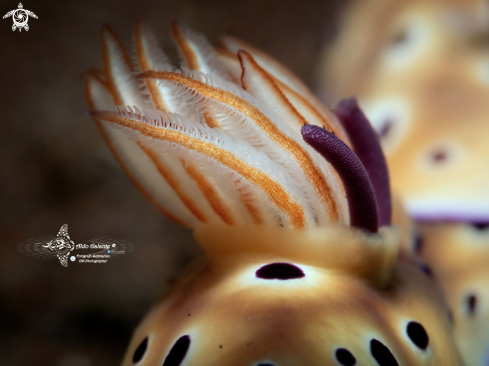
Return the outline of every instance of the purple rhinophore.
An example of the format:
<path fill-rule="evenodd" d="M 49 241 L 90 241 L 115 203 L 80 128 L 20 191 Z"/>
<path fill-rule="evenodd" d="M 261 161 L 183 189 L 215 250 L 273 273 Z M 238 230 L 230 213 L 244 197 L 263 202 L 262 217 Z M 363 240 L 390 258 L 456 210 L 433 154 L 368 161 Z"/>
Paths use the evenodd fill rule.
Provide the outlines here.
<path fill-rule="evenodd" d="M 342 180 L 345 189 L 349 207 L 350 215 L 350 224 L 356 227 L 360 227 L 374 233 L 378 231 L 378 222 L 377 205 L 373 188 L 366 170 L 359 159 L 351 149 L 340 139 L 330 132 L 320 127 L 313 125 L 304 125 L 300 130 L 305 141 L 323 156 L 334 168 Z"/>
<path fill-rule="evenodd" d="M 354 151 L 361 161 L 367 172 L 374 190 L 378 208 L 379 222 L 379 226 L 390 225 L 392 212 L 390 186 L 388 170 L 386 162 L 379 140 L 375 131 L 366 117 L 358 105 L 356 98 L 349 98 L 339 102 L 336 108 L 333 112 L 338 117 L 345 129 L 350 139 Z"/>

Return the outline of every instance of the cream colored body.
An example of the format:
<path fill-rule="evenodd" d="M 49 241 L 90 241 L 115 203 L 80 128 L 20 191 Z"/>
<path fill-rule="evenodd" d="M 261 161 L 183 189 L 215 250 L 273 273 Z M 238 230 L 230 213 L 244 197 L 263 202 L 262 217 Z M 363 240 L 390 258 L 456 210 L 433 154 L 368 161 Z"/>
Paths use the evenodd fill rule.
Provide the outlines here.
<path fill-rule="evenodd" d="M 102 29 L 104 72 L 91 71 L 85 78 L 86 96 L 97 126 L 114 155 L 142 193 L 171 219 L 195 230 L 195 236 L 207 259 L 183 276 L 162 302 L 153 309 L 136 331 L 122 365 L 154 366 L 223 365 L 230 366 L 351 365 L 353 356 L 356 364 L 373 366 L 462 365 L 453 342 L 447 311 L 435 283 L 417 267 L 416 263 L 399 254 L 399 248 L 407 247 L 409 222 L 399 216 L 400 230 L 386 222 L 384 227 L 356 225 L 371 231 L 354 228 L 352 208 L 366 207 L 370 218 L 378 219 L 377 204 L 368 173 L 359 190 L 372 194 L 367 207 L 347 195 L 345 185 L 352 176 L 335 170 L 323 153 L 303 138 L 304 126 L 332 136 L 352 162 L 356 156 L 343 126 L 294 75 L 268 56 L 238 40 L 227 38 L 224 43 L 227 50 L 218 54 L 203 37 L 173 22 L 173 36 L 188 68 L 175 69 L 159 49 L 154 35 L 141 23 L 135 29 L 136 64 L 132 64 L 113 31 L 108 26 Z M 417 325 L 419 340 L 406 330 L 414 321 Z M 356 173 L 365 167 L 359 162 L 348 166 Z M 380 362 L 381 355 L 392 358 L 390 363 Z M 390 198 L 388 186 L 382 192 Z"/>
<path fill-rule="evenodd" d="M 472 225 L 456 224 L 425 224 L 420 226 L 420 230 L 423 240 L 421 255 L 430 266 L 436 278 L 439 279 L 449 305 L 453 313 L 455 325 L 454 332 L 462 354 L 468 366 L 486 365 L 489 359 L 489 306 L 489 229 L 478 229 Z M 470 309 L 470 296 L 475 296 L 474 310 Z"/>
<path fill-rule="evenodd" d="M 354 2 L 344 15 L 341 31 L 333 46 L 327 49 L 320 64 L 321 92 L 333 101 L 355 94 L 373 126 L 380 132 L 388 130 L 381 140 L 388 161 L 392 186 L 402 199 L 409 213 L 418 219 L 462 219 L 476 221 L 489 220 L 489 171 L 486 167 L 489 148 L 486 140 L 489 135 L 489 70 L 489 50 L 482 40 L 486 36 L 489 13 L 487 4 L 481 0 L 467 1 L 454 0 L 406 1 L 367 0 Z"/>
<path fill-rule="evenodd" d="M 489 222 L 489 171 L 487 162 L 489 157 L 489 96 L 488 69 L 489 51 L 487 47 L 488 15 L 487 2 L 450 0 L 406 1 L 367 0 L 355 2 L 344 14 L 341 34 L 332 47 L 326 51 L 320 67 L 322 93 L 333 99 L 355 94 L 374 126 L 381 133 L 389 119 L 392 124 L 382 141 L 389 167 L 392 187 L 415 218 L 435 222 L 421 225 L 422 257 L 431 268 L 443 288 L 455 318 L 454 327 L 458 346 L 468 366 L 486 366 L 489 359 L 489 308 L 486 294 L 489 282 L 488 267 L 489 255 L 487 230 L 478 230 L 467 224 L 457 224 L 452 221 Z M 478 295 L 477 312 L 469 316 L 467 309 L 467 296 L 472 290 Z M 445 158 L 437 160 L 436 153 L 445 153 Z M 447 219 L 453 223 L 435 223 Z"/>
<path fill-rule="evenodd" d="M 378 366 L 369 349 L 369 341 L 374 338 L 384 343 L 391 351 L 400 365 L 462 365 L 453 343 L 448 314 L 434 282 L 406 259 L 397 260 L 398 235 L 395 229 L 384 229 L 382 235 L 373 235 L 369 238 L 362 232 L 346 227 L 332 227 L 309 231 L 299 231 L 281 228 L 220 226 L 197 228 L 195 235 L 209 259 L 194 268 L 181 278 L 165 299 L 152 310 L 136 331 L 122 365 L 132 365 L 132 355 L 141 341 L 149 335 L 148 349 L 145 356 L 138 365 L 161 365 L 175 341 L 182 335 L 190 335 L 191 343 L 182 365 L 256 365 L 261 362 L 280 366 L 303 365 L 319 366 L 339 364 L 334 355 L 336 348 L 346 348 L 356 357 L 358 365 Z M 255 273 L 261 266 L 278 262 L 292 263 L 304 271 L 306 277 L 290 280 L 268 280 L 256 278 Z M 407 338 L 405 327 L 409 320 L 415 320 L 424 326 L 430 338 L 429 348 L 425 351 L 419 349 Z M 380 287 L 371 283 L 372 273 L 392 273 L 387 269 L 393 266 L 392 280 Z M 330 266 L 341 262 L 363 264 L 350 266 Z M 370 271 L 370 275 L 359 276 L 359 267 Z M 371 260 L 363 261 L 361 253 L 370 255 Z M 386 254 L 378 248 L 393 248 Z"/>

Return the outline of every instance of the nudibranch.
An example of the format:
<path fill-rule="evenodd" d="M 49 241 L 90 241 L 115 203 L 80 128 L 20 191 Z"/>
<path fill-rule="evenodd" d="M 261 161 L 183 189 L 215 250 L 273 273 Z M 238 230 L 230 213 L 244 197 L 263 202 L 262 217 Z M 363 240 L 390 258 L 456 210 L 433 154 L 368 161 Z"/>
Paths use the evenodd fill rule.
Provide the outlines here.
<path fill-rule="evenodd" d="M 313 365 L 463 365 L 454 344 L 447 308 L 435 282 L 408 257 L 400 254 L 400 231 L 391 224 L 390 190 L 385 161 L 374 133 L 354 99 L 339 104 L 335 113 L 326 109 L 294 75 L 271 58 L 236 38 L 223 38 L 223 49 L 216 50 L 200 35 L 174 22 L 171 30 L 184 65 L 177 70 L 159 48 L 156 39 L 146 26 L 138 23 L 135 30 L 135 56 L 133 64 L 112 30 L 106 26 L 101 31 L 104 71 L 91 71 L 86 74 L 85 89 L 92 116 L 110 149 L 139 189 L 169 218 L 194 230 L 195 237 L 205 253 L 205 259 L 183 274 L 163 300 L 152 309 L 133 335 L 122 365 L 200 365 L 273 366 Z"/>
<path fill-rule="evenodd" d="M 454 331 L 459 350 L 467 365 L 487 365 L 489 361 L 489 285 L 489 249 L 489 227 L 485 225 L 456 225 L 448 223 L 420 224 L 420 231 L 423 242 L 420 249 L 424 260 L 430 267 L 435 277 L 439 278 L 449 306 L 452 310 L 455 323 Z"/>
<path fill-rule="evenodd" d="M 489 175 L 486 167 L 489 150 L 486 138 L 489 134 L 487 119 L 489 112 L 489 51 L 480 44 L 489 32 L 489 6 L 486 0 L 418 0 L 412 1 L 368 0 L 355 2 L 345 13 L 337 40 L 326 52 L 320 66 L 322 93 L 333 100 L 342 98 L 346 95 L 356 95 L 370 121 L 380 135 L 389 166 L 392 186 L 401 197 L 409 214 L 419 220 L 450 220 L 470 222 L 489 221 Z"/>
<path fill-rule="evenodd" d="M 485 0 L 442 0 L 403 1 L 367 0 L 355 2 L 345 13 L 338 38 L 325 54 L 320 66 L 322 75 L 321 91 L 334 99 L 355 94 L 381 139 L 388 163 L 393 190 L 402 198 L 410 215 L 419 221 L 420 229 L 410 248 L 412 256 L 420 256 L 440 283 L 452 310 L 457 344 L 467 366 L 485 366 L 489 364 L 488 272 L 489 244 L 488 226 L 489 220 L 489 171 L 487 167 L 489 126 L 487 119 L 489 115 L 489 55 L 486 43 L 480 42 L 488 36 L 489 5 Z"/>

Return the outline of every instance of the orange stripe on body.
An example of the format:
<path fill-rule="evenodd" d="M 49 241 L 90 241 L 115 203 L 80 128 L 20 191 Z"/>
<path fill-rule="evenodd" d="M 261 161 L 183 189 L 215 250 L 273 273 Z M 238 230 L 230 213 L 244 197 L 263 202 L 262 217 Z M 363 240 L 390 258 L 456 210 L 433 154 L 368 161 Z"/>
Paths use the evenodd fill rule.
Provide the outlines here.
<path fill-rule="evenodd" d="M 256 225 L 259 225 L 263 223 L 263 221 L 262 212 L 255 206 L 249 203 L 245 196 L 240 192 L 237 193 L 239 193 L 241 202 L 242 202 L 251 218 L 253 223 Z"/>
<path fill-rule="evenodd" d="M 231 225 L 235 224 L 230 211 L 222 201 L 220 196 L 211 183 L 192 165 L 186 166 L 185 162 L 182 159 L 182 164 L 185 169 L 191 178 L 194 180 L 214 211 L 218 216 L 220 216 L 224 223 Z"/>
<path fill-rule="evenodd" d="M 211 128 L 220 128 L 220 126 L 217 120 L 208 114 L 206 114 L 204 113 L 203 115 L 205 123 Z"/>
<path fill-rule="evenodd" d="M 201 70 L 201 66 L 199 62 L 196 54 L 192 47 L 187 40 L 181 33 L 179 25 L 177 21 L 172 21 L 171 25 L 171 29 L 172 35 L 183 55 L 187 63 L 187 67 L 192 70 Z"/>
<path fill-rule="evenodd" d="M 303 150 L 299 144 L 291 138 L 283 134 L 275 124 L 257 108 L 250 103 L 229 92 L 213 87 L 187 76 L 178 73 L 168 72 L 147 71 L 139 75 L 139 77 L 167 80 L 184 85 L 207 97 L 231 106 L 255 121 L 259 128 L 267 134 L 269 138 L 281 148 L 294 156 L 308 180 L 313 186 L 315 190 L 323 199 L 326 204 L 329 216 L 334 223 L 339 219 L 338 209 L 330 188 L 320 170 L 315 166 L 307 152 Z"/>
<path fill-rule="evenodd" d="M 107 89 L 108 89 L 106 82 L 102 80 L 95 70 L 91 70 L 85 75 L 84 80 L 84 88 L 85 96 L 89 108 L 92 112 L 95 108 L 95 105 L 93 99 L 92 101 L 92 97 L 90 89 L 90 83 L 89 78 L 91 77 L 95 79 L 103 86 Z"/>
<path fill-rule="evenodd" d="M 159 157 L 157 153 L 146 147 L 142 145 L 139 142 L 137 143 L 140 147 L 148 156 L 152 161 L 160 174 L 175 192 L 182 202 L 197 219 L 202 222 L 207 223 L 208 221 L 207 217 L 202 213 L 193 200 L 189 197 L 187 195 L 181 187 L 178 181 L 175 177 L 171 170 L 166 167 Z"/>
<path fill-rule="evenodd" d="M 182 34 L 179 25 L 177 21 L 172 21 L 171 26 L 172 35 L 178 46 L 190 70 L 197 70 L 203 72 L 203 66 L 199 61 L 196 51 L 188 41 Z M 219 127 L 219 124 L 217 120 L 205 112 L 203 115 L 204 119 L 207 125 L 212 128 Z"/>
<path fill-rule="evenodd" d="M 124 105 L 124 101 L 117 88 L 115 82 L 112 72 L 112 68 L 110 62 L 110 54 L 107 43 L 106 44 L 105 40 L 103 35 L 107 31 L 117 44 L 120 51 L 125 64 L 132 73 L 134 70 L 128 55 L 123 46 L 120 40 L 112 29 L 112 28 L 107 25 L 104 25 L 101 30 L 102 51 L 104 71 L 107 82 L 107 86 L 114 98 L 116 105 Z"/>
<path fill-rule="evenodd" d="M 323 115 L 303 97 L 285 84 L 281 82 L 277 79 L 274 79 L 277 86 L 283 90 L 296 98 L 300 100 L 304 107 L 308 109 L 310 113 L 314 115 L 320 121 L 321 125 L 332 131 L 344 142 L 351 147 L 351 144 L 344 130 L 341 126 L 337 124 L 333 117 L 329 120 L 323 117 Z M 345 188 L 342 180 L 334 168 L 332 171 L 340 185 L 342 193 L 346 194 Z"/>
<path fill-rule="evenodd" d="M 102 71 L 98 69 L 92 68 L 93 69 L 89 69 L 86 74 L 87 74 L 95 79 L 101 84 L 105 87 L 107 88 L 107 85 L 103 71 Z"/>
<path fill-rule="evenodd" d="M 142 32 L 140 23 L 135 27 L 135 42 L 136 54 L 141 71 L 151 70 L 152 68 L 145 51 Z M 167 115 L 168 109 L 164 102 L 164 99 L 159 89 L 155 80 L 146 79 L 145 81 L 152 100 L 154 104 L 156 109 L 160 110 Z"/>
<path fill-rule="evenodd" d="M 240 61 L 243 72 L 241 78 L 241 84 L 246 91 L 248 87 L 244 81 L 246 74 L 246 69 L 243 64 L 243 58 L 246 58 L 246 61 L 249 62 L 254 71 L 259 74 L 263 82 L 267 84 L 271 91 L 279 101 L 282 107 L 286 109 L 288 114 L 292 115 L 297 122 L 299 127 L 301 127 L 305 124 L 307 124 L 307 122 L 304 118 L 290 102 L 284 94 L 277 85 L 272 76 L 263 69 L 258 64 L 248 52 L 241 50 L 238 53 L 238 57 Z"/>
<path fill-rule="evenodd" d="M 154 205 L 155 205 L 160 212 L 174 222 L 188 228 L 189 225 L 171 213 L 153 199 L 151 195 L 139 182 L 126 165 L 114 146 L 111 141 L 101 122 L 94 118 L 93 118 L 98 129 L 109 149 L 126 174 L 135 186 L 145 197 L 149 201 Z M 104 86 L 108 89 L 108 86 L 95 75 L 91 73 L 85 78 L 84 86 L 86 99 L 90 110 L 94 110 L 94 103 L 91 96 L 88 77 L 92 76 L 98 80 Z"/>
<path fill-rule="evenodd" d="M 304 210 L 298 203 L 293 201 L 289 194 L 285 192 L 281 185 L 273 180 L 267 175 L 250 165 L 244 162 L 231 153 L 210 143 L 189 136 L 179 131 L 171 129 L 165 129 L 156 127 L 143 122 L 138 122 L 129 118 L 102 111 L 96 111 L 91 114 L 96 118 L 136 130 L 145 136 L 161 140 L 175 143 L 183 147 L 196 152 L 213 159 L 233 170 L 262 189 L 267 194 L 268 198 L 288 216 L 293 226 L 297 228 L 303 228 L 306 222 Z"/>
<path fill-rule="evenodd" d="M 141 193 L 154 205 L 158 208 L 160 212 L 170 219 L 176 223 L 181 225 L 185 227 L 189 227 L 189 225 L 171 213 L 165 208 L 158 203 L 152 196 L 139 182 L 137 178 L 133 175 L 129 169 L 125 164 L 115 148 L 112 144 L 103 127 L 99 121 L 96 121 L 96 124 L 99 129 L 102 136 L 109 148 L 112 153 L 132 182 Z"/>
<path fill-rule="evenodd" d="M 275 73 L 277 77 L 274 76 L 275 79 L 282 77 L 295 87 L 300 93 L 304 93 L 309 98 L 316 98 L 309 89 L 297 76 L 286 67 L 264 52 L 252 46 L 248 43 L 242 40 L 232 36 L 223 36 L 220 41 L 221 45 L 232 54 L 236 54 L 240 50 L 244 50 L 251 54 L 257 61 L 272 77 Z"/>
<path fill-rule="evenodd" d="M 321 125 L 327 127 L 327 129 L 333 131 L 342 141 L 351 146 L 351 144 L 345 131 L 332 116 L 328 119 L 313 106 L 308 100 L 291 88 L 279 80 L 274 78 L 277 85 L 284 93 L 285 96 L 287 94 L 292 95 L 300 101 L 307 110 L 319 120 L 321 121 Z M 323 110 L 323 113 L 326 115 L 330 114 L 329 111 Z"/>

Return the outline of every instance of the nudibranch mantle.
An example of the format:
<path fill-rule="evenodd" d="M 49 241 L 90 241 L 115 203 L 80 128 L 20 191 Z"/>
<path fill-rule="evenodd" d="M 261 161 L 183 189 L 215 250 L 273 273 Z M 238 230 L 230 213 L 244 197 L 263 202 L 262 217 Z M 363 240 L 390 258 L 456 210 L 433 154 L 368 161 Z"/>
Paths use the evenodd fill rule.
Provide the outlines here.
<path fill-rule="evenodd" d="M 489 197 L 487 190 L 489 175 L 486 168 L 489 151 L 486 137 L 489 133 L 487 118 L 489 112 L 488 63 L 489 54 L 487 47 L 481 47 L 478 41 L 488 35 L 489 4 L 483 0 L 398 0 L 352 1 L 352 6 L 346 8 L 337 37 L 332 45 L 328 44 L 320 64 L 321 92 L 332 101 L 348 95 L 356 95 L 364 111 L 380 136 L 390 169 L 391 184 L 401 197 L 409 214 L 418 220 L 435 221 L 489 222 Z"/>
<path fill-rule="evenodd" d="M 390 281 L 393 267 L 398 257 L 399 243 L 399 230 L 394 227 L 384 227 L 376 234 L 342 225 L 333 225 L 305 230 L 297 230 L 279 227 L 261 226 L 249 226 L 201 225 L 195 229 L 194 236 L 203 249 L 211 267 L 216 270 L 233 267 L 238 263 L 276 261 L 295 262 L 337 272 L 356 277 L 380 288 L 386 287 Z"/>
<path fill-rule="evenodd" d="M 402 200 L 408 213 L 419 222 L 409 250 L 427 265 L 442 288 L 453 316 L 456 342 L 466 366 L 489 365 L 489 268 L 487 264 L 489 259 L 489 173 L 487 166 L 489 155 L 488 135 L 489 95 L 489 48 L 481 46 L 479 39 L 487 39 L 489 28 L 489 3 L 484 0 L 411 0 L 407 1 L 364 0 L 354 1 L 347 7 L 336 39 L 328 48 L 320 65 L 324 78 L 320 83 L 323 92 L 333 100 L 348 95 L 356 95 L 370 121 L 379 133 L 389 166 L 392 186 Z"/>
<path fill-rule="evenodd" d="M 245 366 L 270 365 L 282 366 L 303 365 L 346 365 L 339 362 L 338 351 L 344 349 L 358 361 L 353 365 L 461 365 L 449 328 L 449 320 L 441 294 L 426 275 L 406 260 L 397 261 L 397 252 L 389 256 L 378 255 L 378 248 L 397 238 L 396 230 L 382 228 L 377 235 L 346 227 L 317 228 L 300 231 L 294 229 L 221 225 L 217 227 L 203 225 L 195 229 L 195 236 L 206 252 L 206 261 L 192 267 L 177 282 L 165 299 L 152 310 L 136 331 L 122 365 L 133 365 L 132 358 L 139 345 L 148 337 L 150 346 L 138 365 L 162 365 L 181 337 L 188 336 L 190 341 L 180 365 L 241 365 Z M 378 258 L 378 267 L 394 265 L 388 272 L 392 275 L 387 286 L 381 288 L 367 282 L 361 263 L 366 250 L 356 254 L 361 244 L 371 247 L 371 258 Z M 419 338 L 408 336 L 407 329 L 414 324 L 420 327 L 428 337 L 427 345 L 420 347 Z M 261 269 L 275 265 L 276 276 L 260 277 Z M 339 245 L 325 248 L 321 245 L 334 241 L 345 246 L 343 254 Z M 387 351 L 396 363 L 382 363 Z M 377 341 L 383 345 L 380 355 L 374 352 Z M 371 237 L 366 244 L 362 239 L 365 234 Z M 344 266 L 340 266 L 334 259 L 343 260 Z"/>
<path fill-rule="evenodd" d="M 85 79 L 85 89 L 92 116 L 113 154 L 141 192 L 171 219 L 192 229 L 206 256 L 204 261 L 188 270 L 136 330 L 123 362 L 127 366 L 241 365 L 245 366 L 352 365 L 359 363 L 367 365 L 461 365 L 452 337 L 442 297 L 434 282 L 400 251 L 400 231 L 390 223 L 390 195 L 385 165 L 377 164 L 380 150 L 369 157 L 355 155 L 364 145 L 356 138 L 350 139 L 341 119 L 362 116 L 354 107 L 336 115 L 323 106 L 295 76 L 265 54 L 236 39 L 224 38 L 224 50 L 216 51 L 203 37 L 173 22 L 172 33 L 184 63 L 180 70 L 173 67 L 157 45 L 155 37 L 144 24 L 137 24 L 135 35 L 135 61 L 133 65 L 112 29 L 106 26 L 102 30 L 104 71 L 89 71 Z M 380 179 L 372 179 L 375 169 L 380 169 Z M 318 132 L 309 140 L 306 129 Z M 355 121 L 365 126 L 369 121 L 361 118 Z M 336 144 L 324 143 L 325 136 Z"/>

